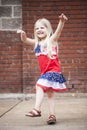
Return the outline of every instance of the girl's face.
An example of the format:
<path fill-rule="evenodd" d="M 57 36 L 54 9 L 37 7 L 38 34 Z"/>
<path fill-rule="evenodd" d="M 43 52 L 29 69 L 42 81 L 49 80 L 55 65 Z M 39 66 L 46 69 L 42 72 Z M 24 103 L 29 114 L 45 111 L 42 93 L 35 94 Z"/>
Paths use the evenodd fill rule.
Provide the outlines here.
<path fill-rule="evenodd" d="M 36 22 L 35 31 L 35 35 L 41 40 L 45 40 L 45 39 L 47 36 L 47 29 L 42 23 L 38 22 L 37 24 Z"/>

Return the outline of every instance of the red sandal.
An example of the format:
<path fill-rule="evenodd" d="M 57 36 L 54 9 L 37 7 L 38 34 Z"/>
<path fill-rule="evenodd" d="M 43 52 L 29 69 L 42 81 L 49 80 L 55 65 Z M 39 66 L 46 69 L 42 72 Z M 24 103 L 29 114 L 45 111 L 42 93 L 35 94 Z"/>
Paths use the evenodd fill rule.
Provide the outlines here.
<path fill-rule="evenodd" d="M 56 123 L 56 119 L 55 115 L 50 115 L 48 120 L 47 123 L 47 124 L 52 125 L 50 124 L 55 124 Z"/>
<path fill-rule="evenodd" d="M 27 113 L 26 116 L 35 117 L 40 117 L 41 115 L 41 111 L 39 111 L 35 109 L 33 109 L 33 110 Z"/>

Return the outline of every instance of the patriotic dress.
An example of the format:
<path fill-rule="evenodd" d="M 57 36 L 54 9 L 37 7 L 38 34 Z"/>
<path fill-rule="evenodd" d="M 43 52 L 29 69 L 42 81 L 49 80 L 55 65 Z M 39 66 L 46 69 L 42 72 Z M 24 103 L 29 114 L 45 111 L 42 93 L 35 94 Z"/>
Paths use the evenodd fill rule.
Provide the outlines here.
<path fill-rule="evenodd" d="M 47 48 L 46 44 L 45 46 L 40 46 L 39 43 L 35 49 L 35 54 L 38 58 L 38 60 L 41 72 L 41 75 L 38 80 L 36 84 L 36 86 L 38 86 L 42 88 L 43 88 L 44 92 L 45 92 L 50 89 L 51 89 L 56 92 L 58 92 L 63 91 L 67 89 L 65 84 L 63 83 L 66 82 L 66 81 L 62 73 L 61 72 L 61 68 L 60 66 L 58 57 L 57 52 L 57 47 L 53 47 L 52 50 L 52 54 L 53 58 L 52 59 L 47 56 Z"/>

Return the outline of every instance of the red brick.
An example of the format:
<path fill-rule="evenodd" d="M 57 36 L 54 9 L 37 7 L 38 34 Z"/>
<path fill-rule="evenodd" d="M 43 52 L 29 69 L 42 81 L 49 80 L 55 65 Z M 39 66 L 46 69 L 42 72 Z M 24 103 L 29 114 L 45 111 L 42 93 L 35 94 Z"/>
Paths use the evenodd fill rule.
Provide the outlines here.
<path fill-rule="evenodd" d="M 65 13 L 68 17 L 69 20 L 66 23 L 60 38 L 59 41 L 59 57 L 61 64 L 62 71 L 65 76 L 67 80 L 68 93 L 69 92 L 87 92 L 87 83 L 86 79 L 87 75 L 87 45 L 87 35 L 86 37 L 87 31 L 87 10 L 86 12 L 87 6 L 87 1 L 81 1 L 83 0 L 76 1 L 66 0 L 68 1 L 62 0 L 63 1 L 57 0 L 55 0 L 55 2 L 52 0 L 50 2 L 46 0 L 22 0 L 23 8 L 22 7 L 23 27 L 24 31 L 26 31 L 28 36 L 33 37 L 33 32 L 34 22 L 39 18 L 45 17 L 51 21 L 53 29 L 55 30 L 57 26 L 59 20 L 58 17 L 61 13 Z M 28 93 L 34 93 L 35 91 L 35 84 L 40 74 L 39 66 L 37 60 L 37 59 L 34 54 L 33 47 L 24 45 L 23 47 L 21 40 L 20 42 L 20 35 L 17 35 L 16 32 L 6 31 L 0 31 L 0 92 L 3 93 L 10 92 L 17 93 L 21 92 Z"/>
<path fill-rule="evenodd" d="M 56 28 L 58 21 L 58 15 L 62 12 L 69 16 L 69 20 L 66 24 L 60 39 L 60 43 L 61 41 L 62 43 L 59 48 L 60 49 L 59 54 L 60 59 L 62 67 L 63 73 L 66 75 L 68 75 L 69 71 L 71 74 L 71 80 L 72 78 L 77 76 L 78 78 L 80 77 L 77 75 L 77 72 L 83 75 L 80 76 L 81 79 L 81 76 L 84 77 L 84 71 L 87 70 L 85 62 L 86 62 L 87 55 L 86 54 L 86 46 L 87 48 L 86 40 L 87 42 L 86 34 L 87 30 L 86 25 L 87 20 L 86 15 L 86 8 L 87 2 L 84 3 L 80 0 L 79 2 L 75 1 L 55 1 L 55 3 L 52 1 L 49 2 L 44 0 L 40 2 L 40 0 L 36 0 L 40 3 L 40 7 L 36 2 L 36 1 L 35 1 L 28 3 L 28 1 L 26 0 L 26 2 L 22 4 L 24 4 L 23 13 L 28 13 L 27 12 L 28 9 L 32 17 L 29 17 L 28 15 L 29 21 L 29 23 L 26 16 L 25 14 L 24 14 L 25 24 L 26 22 L 28 23 L 24 25 L 25 30 L 29 31 L 29 32 L 33 33 L 33 27 L 34 21 L 38 19 L 40 17 L 44 17 L 48 18 L 51 22 L 54 29 Z M 34 81 L 34 77 L 36 77 L 36 80 L 39 75 L 37 69 L 35 69 L 35 66 L 39 65 L 34 62 L 36 62 L 35 58 L 33 54 L 32 53 L 29 57 L 30 67 L 30 79 L 33 81 L 30 84 L 36 83 Z M 26 58 L 26 63 L 28 62 Z M 32 59 L 32 61 L 30 62 L 30 59 Z M 27 7 L 30 5 L 30 8 Z M 31 63 L 32 62 L 33 60 L 33 63 Z M 82 66 L 83 68 L 80 67 Z M 74 84 L 76 83 L 75 81 Z M 29 30 L 28 28 L 29 26 Z M 25 59 L 25 56 L 24 57 Z"/>

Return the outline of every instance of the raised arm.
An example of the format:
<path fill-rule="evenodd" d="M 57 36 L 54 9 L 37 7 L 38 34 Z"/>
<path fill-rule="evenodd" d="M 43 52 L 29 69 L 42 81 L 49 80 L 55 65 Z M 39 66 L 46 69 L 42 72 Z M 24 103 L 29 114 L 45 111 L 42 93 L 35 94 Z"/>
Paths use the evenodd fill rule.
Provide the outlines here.
<path fill-rule="evenodd" d="M 52 40 L 54 41 L 58 41 L 58 40 L 60 36 L 65 23 L 68 19 L 64 14 L 61 14 L 59 17 L 60 21 L 59 19 L 59 23 L 57 27 L 57 28 L 52 36 Z"/>
<path fill-rule="evenodd" d="M 35 44 L 35 40 L 27 37 L 26 33 L 23 31 L 21 31 L 21 41 L 26 44 L 28 45 L 32 44 L 31 45 Z"/>

